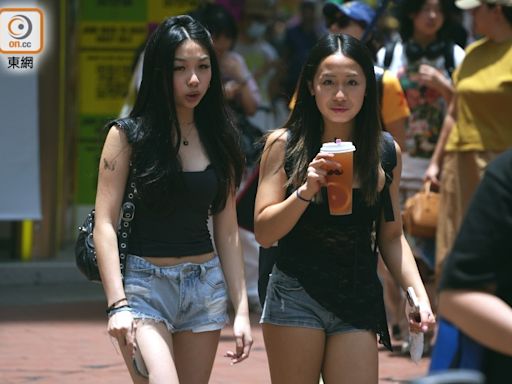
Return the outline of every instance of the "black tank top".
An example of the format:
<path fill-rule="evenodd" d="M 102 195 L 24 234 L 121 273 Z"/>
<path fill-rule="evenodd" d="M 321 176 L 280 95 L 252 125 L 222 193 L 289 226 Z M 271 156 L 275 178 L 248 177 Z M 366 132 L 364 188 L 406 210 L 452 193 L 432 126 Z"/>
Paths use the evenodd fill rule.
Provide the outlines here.
<path fill-rule="evenodd" d="M 210 207 L 215 198 L 218 191 L 218 184 L 214 168 L 210 164 L 204 171 L 194 172 L 183 172 L 185 187 L 182 194 L 176 197 L 179 202 L 175 204 L 172 212 L 164 214 L 148 208 L 143 199 L 136 199 L 135 204 L 136 208 L 131 230 L 129 246 L 129 252 L 135 255 L 157 257 L 175 256 L 173 257 L 198 255 L 214 251 L 207 223 Z"/>

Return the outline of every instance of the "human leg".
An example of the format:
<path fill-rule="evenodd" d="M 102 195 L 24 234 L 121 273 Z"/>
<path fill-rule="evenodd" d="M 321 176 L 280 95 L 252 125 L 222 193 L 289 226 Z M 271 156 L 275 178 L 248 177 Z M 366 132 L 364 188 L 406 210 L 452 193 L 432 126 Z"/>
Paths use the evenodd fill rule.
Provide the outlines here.
<path fill-rule="evenodd" d="M 375 383 L 378 381 L 378 351 L 375 333 L 371 331 L 358 331 L 349 332 L 336 334 L 327 336 L 325 346 L 324 359 L 322 369 L 322 375 L 325 384 L 338 384 L 348 383 L 352 384 Z"/>
<path fill-rule="evenodd" d="M 136 384 L 148 384 L 148 379 L 145 377 L 140 375 L 135 369 L 133 362 L 133 357 L 131 347 L 130 349 L 126 346 L 126 342 L 123 337 L 117 340 L 120 350 L 129 373 L 133 383 Z M 140 354 L 140 349 L 136 352 Z"/>
<path fill-rule="evenodd" d="M 273 325 L 274 324 L 263 324 L 262 328 L 269 365 L 272 383 L 283 384 L 318 384 L 322 364 L 325 342 L 325 334 L 322 330 L 318 329 Z"/>
<path fill-rule="evenodd" d="M 147 383 L 151 384 L 164 383 L 172 383 L 179 384 L 178 376 L 174 359 L 173 344 L 172 334 L 168 330 L 164 323 L 146 319 L 137 321 L 136 336 L 137 349 L 135 353 L 142 357 L 137 365 L 135 369 L 134 360 L 131 356 L 124 357 L 132 378 L 136 377 L 138 380 L 133 383 Z M 145 370 L 150 381 L 141 381 Z M 144 365 L 139 364 L 143 361 Z"/>
<path fill-rule="evenodd" d="M 210 377 L 220 337 L 220 330 L 196 333 L 190 331 L 178 332 L 174 334 L 173 340 L 175 356 L 175 361 L 178 374 L 181 383 L 200 384 L 207 384 Z"/>

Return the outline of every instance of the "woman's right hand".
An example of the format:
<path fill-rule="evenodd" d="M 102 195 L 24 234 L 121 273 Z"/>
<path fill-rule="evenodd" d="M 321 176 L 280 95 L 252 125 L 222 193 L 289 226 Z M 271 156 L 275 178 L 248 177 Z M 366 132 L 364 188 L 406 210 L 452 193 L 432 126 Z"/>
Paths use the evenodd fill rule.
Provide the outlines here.
<path fill-rule="evenodd" d="M 306 182 L 300 192 L 301 196 L 309 200 L 313 198 L 316 193 L 318 193 L 321 187 L 327 184 L 326 178 L 328 169 L 336 168 L 341 169 L 341 164 L 333 160 L 334 156 L 332 153 L 327 153 L 319 152 L 309 164 L 307 171 L 307 175 Z"/>
<path fill-rule="evenodd" d="M 135 335 L 136 327 L 134 319 L 132 313 L 129 311 L 121 311 L 115 313 L 109 318 L 108 325 L 108 331 L 109 335 L 117 339 L 119 343 L 123 343 L 132 352 L 132 356 L 135 352 L 136 345 L 135 340 Z"/>
<path fill-rule="evenodd" d="M 434 187 L 439 188 L 440 184 L 440 180 L 439 176 L 440 172 L 440 167 L 435 163 L 431 162 L 428 167 L 424 174 L 423 179 L 425 182 L 430 181 Z"/>

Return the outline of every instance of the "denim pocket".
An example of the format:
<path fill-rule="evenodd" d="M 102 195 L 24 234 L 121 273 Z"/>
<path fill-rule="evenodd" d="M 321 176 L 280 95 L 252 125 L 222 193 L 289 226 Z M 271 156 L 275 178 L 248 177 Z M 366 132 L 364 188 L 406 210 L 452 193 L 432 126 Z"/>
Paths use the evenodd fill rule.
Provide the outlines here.
<path fill-rule="evenodd" d="M 284 272 L 274 270 L 271 277 L 272 282 L 275 287 L 281 290 L 290 291 L 299 291 L 304 289 L 297 278 L 291 277 L 283 273 Z"/>
<path fill-rule="evenodd" d="M 210 267 L 206 269 L 204 278 L 207 283 L 213 288 L 217 288 L 221 287 L 225 285 L 225 282 L 221 267 L 219 265 L 215 265 L 217 266 Z"/>

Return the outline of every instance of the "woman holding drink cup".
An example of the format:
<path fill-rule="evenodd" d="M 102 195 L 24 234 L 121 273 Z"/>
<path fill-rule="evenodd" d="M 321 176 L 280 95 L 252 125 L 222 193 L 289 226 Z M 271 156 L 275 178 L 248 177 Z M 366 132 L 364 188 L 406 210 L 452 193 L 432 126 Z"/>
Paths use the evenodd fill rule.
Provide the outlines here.
<path fill-rule="evenodd" d="M 372 230 L 377 221 L 378 247 L 388 268 L 402 288 L 413 287 L 421 304 L 420 321 L 409 320 L 411 332 L 425 332 L 435 324 L 429 301 L 409 247 L 402 233 L 398 189 L 401 167 L 399 149 L 396 145 L 398 165 L 394 168 L 392 181 L 386 176 L 380 160 L 382 134 L 378 114 L 376 84 L 372 60 L 363 44 L 348 35 L 332 34 L 324 36 L 311 51 L 298 83 L 297 102 L 284 128 L 271 133 L 267 139 L 260 166 L 260 177 L 255 210 L 255 232 L 257 240 L 266 248 L 279 241 L 279 253 L 269 283 L 261 320 L 272 380 L 276 383 L 317 383 L 321 374 L 326 382 L 377 383 L 378 372 L 377 333 L 380 343 L 391 349 L 381 287 L 376 270 L 377 254 L 372 248 Z M 385 220 L 382 209 L 382 201 L 388 201 L 394 219 Z M 331 193 L 335 188 L 342 192 L 334 199 Z M 332 183 L 335 178 L 341 179 L 341 188 Z M 333 202 L 341 202 L 341 207 L 331 206 Z"/>

